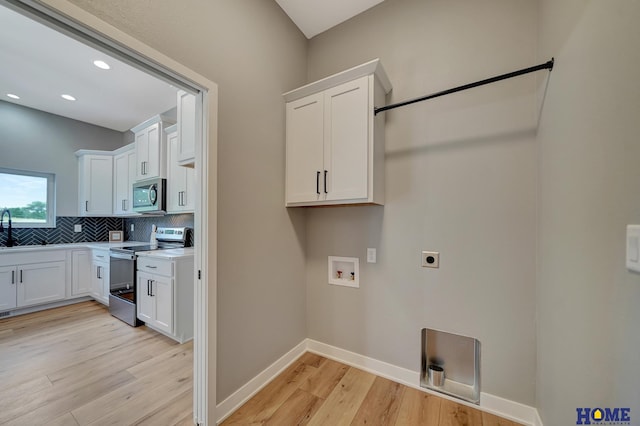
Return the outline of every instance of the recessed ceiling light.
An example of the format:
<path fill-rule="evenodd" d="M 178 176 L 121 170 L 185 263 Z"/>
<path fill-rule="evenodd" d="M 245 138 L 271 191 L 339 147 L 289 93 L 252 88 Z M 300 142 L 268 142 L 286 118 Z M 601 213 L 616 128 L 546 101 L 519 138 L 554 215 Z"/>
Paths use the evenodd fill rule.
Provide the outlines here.
<path fill-rule="evenodd" d="M 6 96 L 13 99 L 20 99 L 20 97 L 14 94 L 10 93 L 9 92 Z"/>
<path fill-rule="evenodd" d="M 76 99 L 76 98 L 72 96 L 67 94 L 64 94 L 60 96 L 62 97 L 62 98 L 69 101 L 75 101 Z"/>
<path fill-rule="evenodd" d="M 111 67 L 105 62 L 101 60 L 96 60 L 92 63 L 97 67 L 106 70 L 110 69 Z"/>

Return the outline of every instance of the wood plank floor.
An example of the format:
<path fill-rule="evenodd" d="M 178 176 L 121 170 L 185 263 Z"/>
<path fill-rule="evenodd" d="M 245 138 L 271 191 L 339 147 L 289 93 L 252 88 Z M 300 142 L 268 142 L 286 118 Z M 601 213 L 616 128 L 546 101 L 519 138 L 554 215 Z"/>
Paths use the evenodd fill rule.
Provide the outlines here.
<path fill-rule="evenodd" d="M 436 426 L 519 426 L 517 423 L 408 387 L 343 364 L 307 352 L 221 424 L 222 426 L 243 425 L 316 425 L 329 426 L 352 425 L 401 426 L 413 425 Z"/>
<path fill-rule="evenodd" d="M 95 301 L 78 304 L 0 320 L 0 425 L 50 425 L 66 426 L 89 425 L 192 425 L 193 345 L 188 343 L 182 345 L 146 327 L 133 328 L 111 316 L 105 307 Z"/>

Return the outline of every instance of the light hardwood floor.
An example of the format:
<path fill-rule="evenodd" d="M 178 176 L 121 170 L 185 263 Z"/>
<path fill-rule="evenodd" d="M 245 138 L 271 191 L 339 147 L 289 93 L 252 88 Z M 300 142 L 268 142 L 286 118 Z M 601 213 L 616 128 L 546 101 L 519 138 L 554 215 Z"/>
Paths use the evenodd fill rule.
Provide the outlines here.
<path fill-rule="evenodd" d="M 60 426 L 95 425 L 144 425 L 155 426 L 192 425 L 192 373 L 193 345 L 189 343 L 181 345 L 145 327 L 133 328 L 111 316 L 105 307 L 94 301 L 0 320 L 0 425 L 37 425 Z M 307 352 L 226 420 L 223 425 L 317 425 L 328 426 L 351 425 L 500 426 L 517 426 L 512 422 L 420 391 Z"/>
<path fill-rule="evenodd" d="M 0 320 L 0 425 L 45 425 L 49 426 L 96 425 L 192 425 L 193 345 L 189 343 L 182 345 L 145 327 L 133 328 L 111 316 L 105 307 L 95 302 L 83 303 Z"/>
<path fill-rule="evenodd" d="M 462 426 L 518 426 L 514 422 L 411 388 L 346 365 L 310 353 L 306 353 L 222 423 L 222 426 L 243 425 L 292 425 L 335 426 L 343 425 Z"/>

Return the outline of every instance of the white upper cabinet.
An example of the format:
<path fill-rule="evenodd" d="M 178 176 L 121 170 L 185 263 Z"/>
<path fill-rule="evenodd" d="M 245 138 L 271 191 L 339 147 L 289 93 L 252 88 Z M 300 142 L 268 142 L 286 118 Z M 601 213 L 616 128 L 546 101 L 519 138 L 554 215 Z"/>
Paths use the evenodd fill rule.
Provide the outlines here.
<path fill-rule="evenodd" d="M 195 159 L 195 144 L 197 127 L 196 112 L 196 97 L 184 91 L 178 91 L 177 96 L 177 131 L 178 135 L 177 139 L 178 143 L 177 162 L 182 166 L 193 167 Z"/>
<path fill-rule="evenodd" d="M 137 214 L 132 210 L 132 188 L 136 178 L 136 153 L 134 144 L 131 144 L 115 152 L 121 151 L 118 153 L 114 153 L 113 166 L 113 185 L 114 189 L 113 206 L 113 215 L 124 215 L 128 216 Z"/>
<path fill-rule="evenodd" d="M 79 163 L 79 173 L 78 177 L 79 193 L 78 199 L 80 216 L 108 216 L 112 215 L 113 195 L 113 156 L 109 152 L 101 153 L 90 151 L 81 150 L 76 152 Z"/>
<path fill-rule="evenodd" d="M 167 125 L 162 116 L 158 115 L 131 129 L 135 136 L 136 158 L 136 181 L 144 180 L 157 177 L 166 178 L 166 145 L 164 127 Z"/>
<path fill-rule="evenodd" d="M 181 166 L 179 162 L 180 146 L 179 139 L 179 134 L 175 126 L 171 126 L 166 129 L 167 135 L 168 152 L 167 159 L 167 213 L 192 213 L 195 209 L 195 169 Z"/>
<path fill-rule="evenodd" d="M 284 94 L 286 105 L 286 206 L 306 206 L 352 204 L 384 204 L 384 114 L 374 115 L 374 107 L 385 105 L 385 97 L 392 87 L 378 59 Z"/>

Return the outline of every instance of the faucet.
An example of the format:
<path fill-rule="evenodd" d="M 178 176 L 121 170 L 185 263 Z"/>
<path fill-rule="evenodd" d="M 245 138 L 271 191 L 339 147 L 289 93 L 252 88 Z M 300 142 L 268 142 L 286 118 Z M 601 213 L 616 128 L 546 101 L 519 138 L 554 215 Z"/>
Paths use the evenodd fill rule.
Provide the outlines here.
<path fill-rule="evenodd" d="M 8 225 L 7 238 L 6 247 L 11 247 L 13 246 L 15 241 L 13 240 L 12 235 L 12 229 L 11 214 L 10 212 L 6 207 L 2 212 L 0 216 L 0 232 L 4 232 L 4 228 L 3 225 L 5 213 L 8 215 Z"/>

